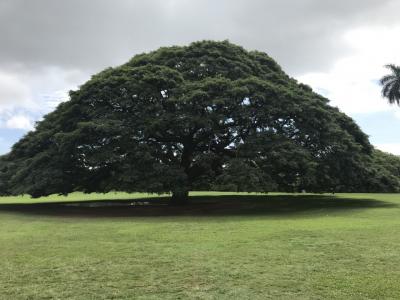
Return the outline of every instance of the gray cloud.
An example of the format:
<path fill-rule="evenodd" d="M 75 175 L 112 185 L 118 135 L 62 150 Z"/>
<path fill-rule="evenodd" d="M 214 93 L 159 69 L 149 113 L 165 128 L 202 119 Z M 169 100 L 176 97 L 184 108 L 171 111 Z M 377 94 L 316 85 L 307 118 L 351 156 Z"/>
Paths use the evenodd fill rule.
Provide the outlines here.
<path fill-rule="evenodd" d="M 78 69 L 90 73 L 108 66 L 122 63 L 135 54 L 154 49 L 164 45 L 184 44 L 201 39 L 228 39 L 247 48 L 268 52 L 293 75 L 306 72 L 327 69 L 337 58 L 349 50 L 342 41 L 342 34 L 351 28 L 376 24 L 390 24 L 395 20 L 396 0 L 354 0 L 348 1 L 326 0 L 197 0 L 147 0 L 143 1 L 131 0 L 34 0 L 2 0 L 0 7 L 0 66 L 9 68 L 16 65 L 28 68 L 51 66 L 68 69 Z"/>
<path fill-rule="evenodd" d="M 398 15 L 400 0 L 197 0 L 0 0 L 0 154 L 7 152 L 12 144 L 19 139 L 24 132 L 21 128 L 28 128 L 61 101 L 68 100 L 67 91 L 90 79 L 90 75 L 108 66 L 114 66 L 125 62 L 135 54 L 156 49 L 161 46 L 184 45 L 197 40 L 208 39 L 221 40 L 228 39 L 249 49 L 255 49 L 269 53 L 291 75 L 301 79 L 307 73 L 323 72 L 322 77 L 315 77 L 317 90 L 325 87 L 334 97 L 336 101 L 353 101 L 355 107 L 373 105 L 375 110 L 374 94 L 367 83 L 376 78 L 377 70 L 376 65 L 396 61 L 398 43 L 392 43 L 390 34 L 397 36 L 400 29 Z M 365 47 L 363 52 L 369 54 L 344 69 L 331 68 L 338 60 L 360 53 L 359 47 Z M 345 33 L 358 28 L 366 28 L 366 35 L 359 42 L 356 34 L 353 41 L 344 40 Z M 377 41 L 371 41 L 374 26 L 380 26 L 378 32 L 387 36 L 382 39 L 375 38 L 385 44 L 383 48 L 373 47 Z M 354 88 L 353 75 L 360 77 L 358 72 L 348 72 L 357 68 L 366 73 Z M 394 136 L 393 146 L 398 139 Z"/>

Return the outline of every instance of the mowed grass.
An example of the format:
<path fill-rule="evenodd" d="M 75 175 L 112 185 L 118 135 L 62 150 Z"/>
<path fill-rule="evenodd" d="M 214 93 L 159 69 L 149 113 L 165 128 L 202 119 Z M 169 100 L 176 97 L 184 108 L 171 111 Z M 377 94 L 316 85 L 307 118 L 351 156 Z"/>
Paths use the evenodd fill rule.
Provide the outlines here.
<path fill-rule="evenodd" d="M 26 197 L 0 198 L 0 299 L 313 299 L 400 299 L 400 194 L 353 194 L 323 195 L 192 193 L 192 204 L 182 208 L 167 206 L 167 196 L 117 193 L 94 195 L 73 194 L 68 197 L 57 196 L 33 200 Z"/>

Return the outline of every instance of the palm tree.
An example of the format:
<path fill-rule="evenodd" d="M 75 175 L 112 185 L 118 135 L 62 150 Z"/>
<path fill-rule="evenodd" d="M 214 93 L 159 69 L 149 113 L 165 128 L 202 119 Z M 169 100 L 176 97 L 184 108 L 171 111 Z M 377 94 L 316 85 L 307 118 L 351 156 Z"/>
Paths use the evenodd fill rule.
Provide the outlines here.
<path fill-rule="evenodd" d="M 380 82 L 383 87 L 382 88 L 382 95 L 386 98 L 387 98 L 390 104 L 396 104 L 400 105 L 400 66 L 397 66 L 393 64 L 389 64 L 384 67 L 388 68 L 391 72 L 392 73 L 385 76 L 380 79 Z"/>

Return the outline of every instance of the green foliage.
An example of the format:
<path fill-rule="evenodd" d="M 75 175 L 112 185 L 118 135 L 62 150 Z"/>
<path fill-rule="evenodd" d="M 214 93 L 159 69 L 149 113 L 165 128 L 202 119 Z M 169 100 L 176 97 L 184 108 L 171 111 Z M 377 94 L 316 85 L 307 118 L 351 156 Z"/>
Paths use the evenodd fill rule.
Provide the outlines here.
<path fill-rule="evenodd" d="M 383 152 L 375 149 L 373 152 L 372 159 L 369 169 L 369 174 L 368 179 L 366 185 L 366 190 L 370 192 L 400 192 L 400 157 L 398 156 Z"/>
<path fill-rule="evenodd" d="M 351 119 L 328 104 L 328 100 L 315 93 L 307 86 L 287 76 L 267 54 L 253 51 L 249 52 L 228 42 L 202 41 L 183 47 L 162 48 L 151 53 L 138 55 L 122 66 L 107 69 L 94 76 L 78 90 L 70 93 L 71 100 L 62 104 L 40 122 L 35 130 L 16 143 L 3 164 L 13 164 L 12 168 L 1 174 L 8 184 L 2 190 L 3 194 L 27 193 L 36 196 L 76 191 L 93 192 L 105 192 L 113 190 L 161 193 L 194 189 L 231 189 L 243 191 L 264 191 L 273 190 L 292 191 L 363 190 L 368 173 L 366 163 L 372 150 L 367 137 Z"/>

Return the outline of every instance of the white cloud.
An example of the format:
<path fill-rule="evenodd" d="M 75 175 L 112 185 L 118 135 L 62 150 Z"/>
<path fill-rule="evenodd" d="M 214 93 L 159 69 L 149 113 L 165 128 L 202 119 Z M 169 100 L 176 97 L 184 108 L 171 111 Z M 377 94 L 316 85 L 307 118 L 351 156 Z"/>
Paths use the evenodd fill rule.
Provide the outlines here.
<path fill-rule="evenodd" d="M 380 144 L 375 144 L 375 147 L 385 152 L 391 153 L 396 155 L 400 155 L 400 143 L 384 143 Z"/>
<path fill-rule="evenodd" d="M 90 78 L 90 75 L 76 69 L 64 69 L 53 66 L 39 68 L 38 70 L 26 70 L 24 74 L 24 78 L 31 88 L 34 100 L 37 105 L 37 113 L 41 115 L 45 114 L 53 110 L 61 102 L 69 100 L 68 91 L 72 89 L 76 89 L 78 85 L 83 83 Z"/>
<path fill-rule="evenodd" d="M 400 110 L 394 112 L 394 116 L 398 119 L 400 119 Z"/>
<path fill-rule="evenodd" d="M 21 107 L 32 108 L 34 104 L 31 97 L 31 93 L 30 89 L 21 79 L 14 75 L 9 73 L 0 72 L 0 113 L 6 110 L 11 110 L 17 107 Z"/>
<path fill-rule="evenodd" d="M 32 121 L 29 117 L 22 115 L 17 115 L 12 117 L 5 122 L 5 127 L 10 129 L 14 129 L 31 130 L 34 128 L 34 125 Z"/>
<path fill-rule="evenodd" d="M 364 28 L 349 31 L 345 34 L 344 39 L 353 50 L 353 55 L 338 60 L 330 71 L 325 73 L 309 73 L 298 77 L 299 81 L 306 83 L 312 86 L 315 90 L 320 92 L 330 99 L 333 106 L 337 106 L 343 111 L 350 114 L 355 113 L 368 113 L 392 110 L 397 108 L 388 104 L 386 100 L 381 97 L 381 88 L 378 82 L 379 78 L 388 72 L 383 66 L 389 63 L 399 63 L 400 41 L 392 37 L 400 36 L 400 26 L 391 28 L 384 27 Z"/>
<path fill-rule="evenodd" d="M 90 78 L 90 75 L 77 69 L 64 69 L 53 66 L 42 67 L 33 69 L 28 69 L 17 65 L 16 67 L 6 68 L 0 71 L 0 114 L 11 113 L 21 109 L 40 114 L 46 113 L 53 109 L 59 103 L 68 100 L 68 91 L 76 88 Z"/>
<path fill-rule="evenodd" d="M 0 128 L 31 130 L 34 128 L 34 121 L 40 120 L 43 115 L 55 109 L 58 104 L 69 99 L 68 90 L 77 88 L 78 84 L 83 83 L 89 76 L 81 71 L 75 70 L 67 70 L 56 67 L 44 67 L 33 70 L 29 70 L 19 66 L 0 71 Z"/>

